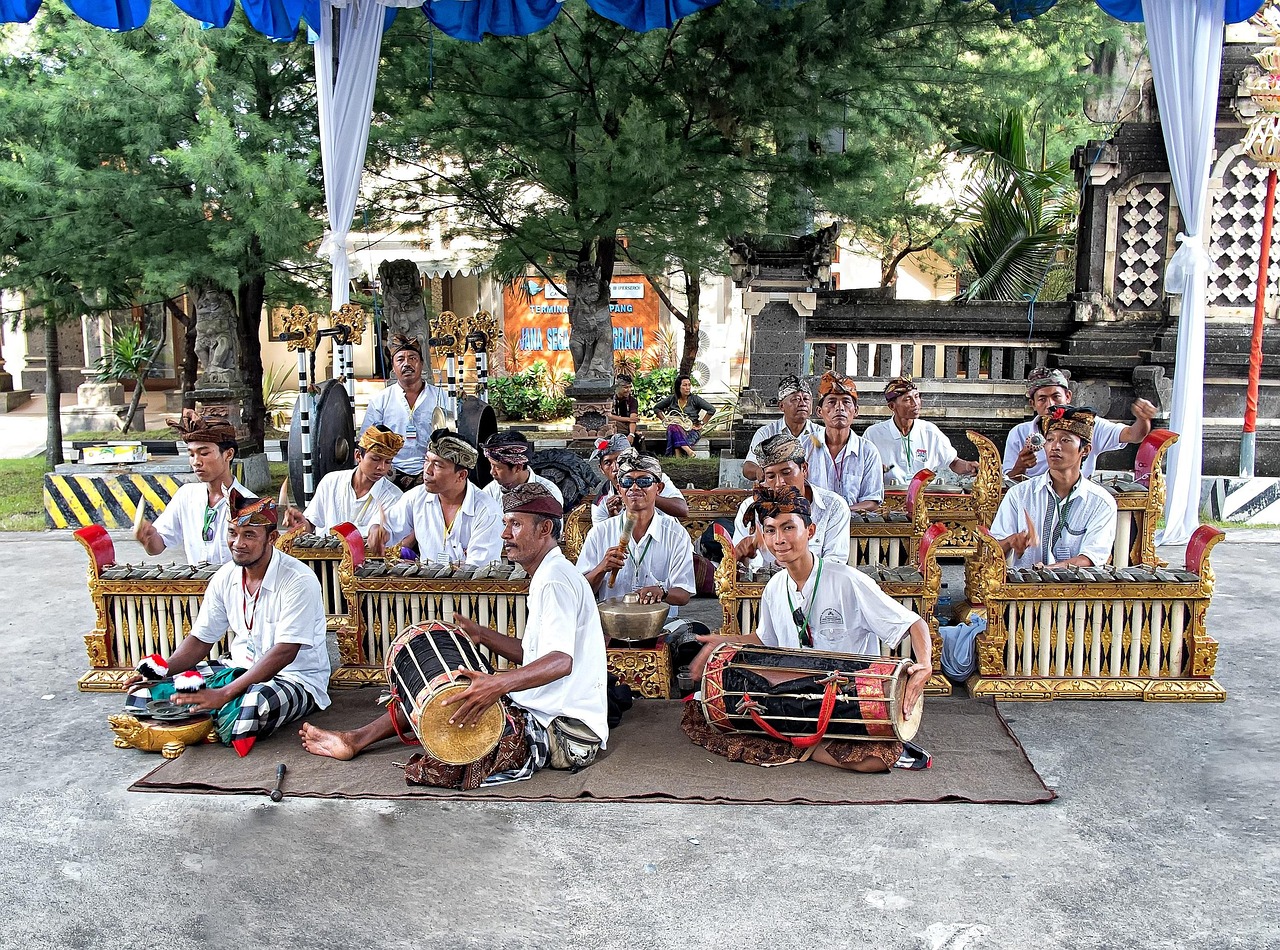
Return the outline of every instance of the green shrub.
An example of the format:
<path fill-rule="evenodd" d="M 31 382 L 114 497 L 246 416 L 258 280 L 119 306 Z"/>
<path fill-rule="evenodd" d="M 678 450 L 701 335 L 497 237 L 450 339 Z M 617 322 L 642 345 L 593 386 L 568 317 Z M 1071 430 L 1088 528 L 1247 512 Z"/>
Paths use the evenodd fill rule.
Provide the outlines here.
<path fill-rule="evenodd" d="M 676 368 L 661 368 L 634 375 L 634 394 L 642 414 L 647 413 L 651 406 L 672 393 L 677 372 Z"/>
<path fill-rule="evenodd" d="M 507 376 L 490 378 L 487 398 L 493 408 L 507 420 L 548 421 L 562 418 L 572 413 L 573 400 L 565 394 L 565 389 L 573 380 L 573 373 L 562 373 L 558 379 L 553 378 L 545 361 L 540 360 L 533 363 L 527 370 Z"/>

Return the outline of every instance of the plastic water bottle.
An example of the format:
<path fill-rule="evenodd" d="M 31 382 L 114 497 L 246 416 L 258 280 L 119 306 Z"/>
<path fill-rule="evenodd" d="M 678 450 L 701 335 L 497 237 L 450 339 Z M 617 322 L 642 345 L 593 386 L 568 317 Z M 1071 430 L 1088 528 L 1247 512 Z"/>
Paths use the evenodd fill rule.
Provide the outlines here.
<path fill-rule="evenodd" d="M 948 584 L 944 582 L 941 586 L 937 603 L 936 612 L 940 620 L 949 623 L 952 618 L 952 607 L 953 605 L 951 593 Z"/>

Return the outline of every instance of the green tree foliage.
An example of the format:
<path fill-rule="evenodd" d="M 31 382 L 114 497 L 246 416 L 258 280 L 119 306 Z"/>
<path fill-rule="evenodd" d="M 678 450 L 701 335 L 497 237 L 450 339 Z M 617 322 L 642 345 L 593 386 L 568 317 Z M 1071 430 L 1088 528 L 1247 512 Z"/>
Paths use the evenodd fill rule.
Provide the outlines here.
<path fill-rule="evenodd" d="M 122 432 L 128 433 L 136 414 L 151 366 L 161 352 L 161 342 L 146 333 L 140 325 L 132 324 L 121 328 L 113 329 L 105 352 L 98 360 L 95 366 L 95 376 L 102 382 L 121 382 L 131 379 L 134 383 L 134 390 L 125 416 L 122 423 Z"/>
<path fill-rule="evenodd" d="M 0 64 L 0 267 L 5 285 L 30 291 L 50 282 L 73 289 L 71 296 L 129 301 L 224 288 L 237 300 L 239 342 L 246 361 L 246 421 L 259 439 L 264 420 L 258 330 L 265 299 L 315 299 L 314 265 L 292 265 L 321 230 L 311 210 L 320 202 L 317 125 L 310 49 L 305 43 L 273 44 L 253 31 L 238 12 L 226 30 L 207 30 L 169 4 L 156 4 L 145 27 L 122 35 L 105 32 L 50 4 L 43 7 L 31 27 L 6 29 Z"/>
<path fill-rule="evenodd" d="M 964 295 L 970 299 L 1021 300 L 1038 293 L 1055 258 L 1073 243 L 1071 227 L 1078 207 L 1074 175 L 1067 158 L 1046 164 L 1043 149 L 1030 150 L 1022 114 L 1014 109 L 962 133 L 954 150 L 973 159 L 975 166 L 964 210 L 964 251 L 973 277 Z"/>

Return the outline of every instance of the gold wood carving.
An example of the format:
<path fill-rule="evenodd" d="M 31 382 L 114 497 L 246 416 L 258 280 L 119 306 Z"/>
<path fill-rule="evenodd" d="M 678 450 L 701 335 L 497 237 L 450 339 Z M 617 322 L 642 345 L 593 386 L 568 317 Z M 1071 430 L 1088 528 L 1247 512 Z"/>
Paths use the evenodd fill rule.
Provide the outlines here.
<path fill-rule="evenodd" d="M 581 503 L 566 516 L 563 527 L 563 538 L 562 545 L 565 557 L 571 561 L 576 562 L 582 550 L 586 536 L 592 526 L 592 500 L 589 498 Z"/>
<path fill-rule="evenodd" d="M 654 648 L 611 648 L 607 650 L 607 670 L 646 699 L 668 699 L 672 697 L 672 674 L 669 649 L 663 644 Z"/>
<path fill-rule="evenodd" d="M 361 344 L 366 324 L 366 313 L 359 305 L 348 303 L 341 306 L 339 310 L 330 312 L 330 325 L 335 328 L 346 328 L 346 343 L 354 345 Z"/>
<path fill-rule="evenodd" d="M 283 325 L 288 350 L 294 352 L 314 351 L 318 344 L 319 313 L 309 311 L 303 305 L 295 305 L 283 316 Z"/>
<path fill-rule="evenodd" d="M 462 319 L 452 311 L 443 311 L 431 321 L 431 344 L 440 358 L 453 358 L 460 361 L 465 349 L 466 328 Z"/>

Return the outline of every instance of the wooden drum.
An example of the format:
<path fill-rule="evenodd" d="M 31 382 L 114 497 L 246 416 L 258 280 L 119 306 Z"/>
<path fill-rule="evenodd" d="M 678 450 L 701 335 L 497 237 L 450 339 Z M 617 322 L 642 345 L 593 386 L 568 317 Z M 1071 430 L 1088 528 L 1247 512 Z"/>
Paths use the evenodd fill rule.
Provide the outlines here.
<path fill-rule="evenodd" d="M 428 624 L 408 627 L 395 638 L 388 651 L 385 664 L 386 678 L 392 692 L 425 750 L 437 759 L 448 764 L 465 765 L 477 761 L 496 747 L 503 733 L 507 716 L 501 703 L 494 703 L 475 724 L 468 726 L 450 724 L 449 719 L 456 711 L 456 705 L 444 705 L 443 701 L 465 690 L 469 680 L 455 670 L 464 669 L 489 673 L 490 668 L 471 641 L 454 626 L 436 621 Z"/>
<path fill-rule="evenodd" d="M 911 658 L 867 656 L 811 650 L 799 650 L 725 643 L 717 647 L 708 659 L 701 682 L 701 708 L 708 723 L 721 731 L 766 735 L 806 749 L 825 739 L 844 741 L 907 741 L 917 734 L 922 714 L 923 697 L 908 719 L 901 715 Z"/>

